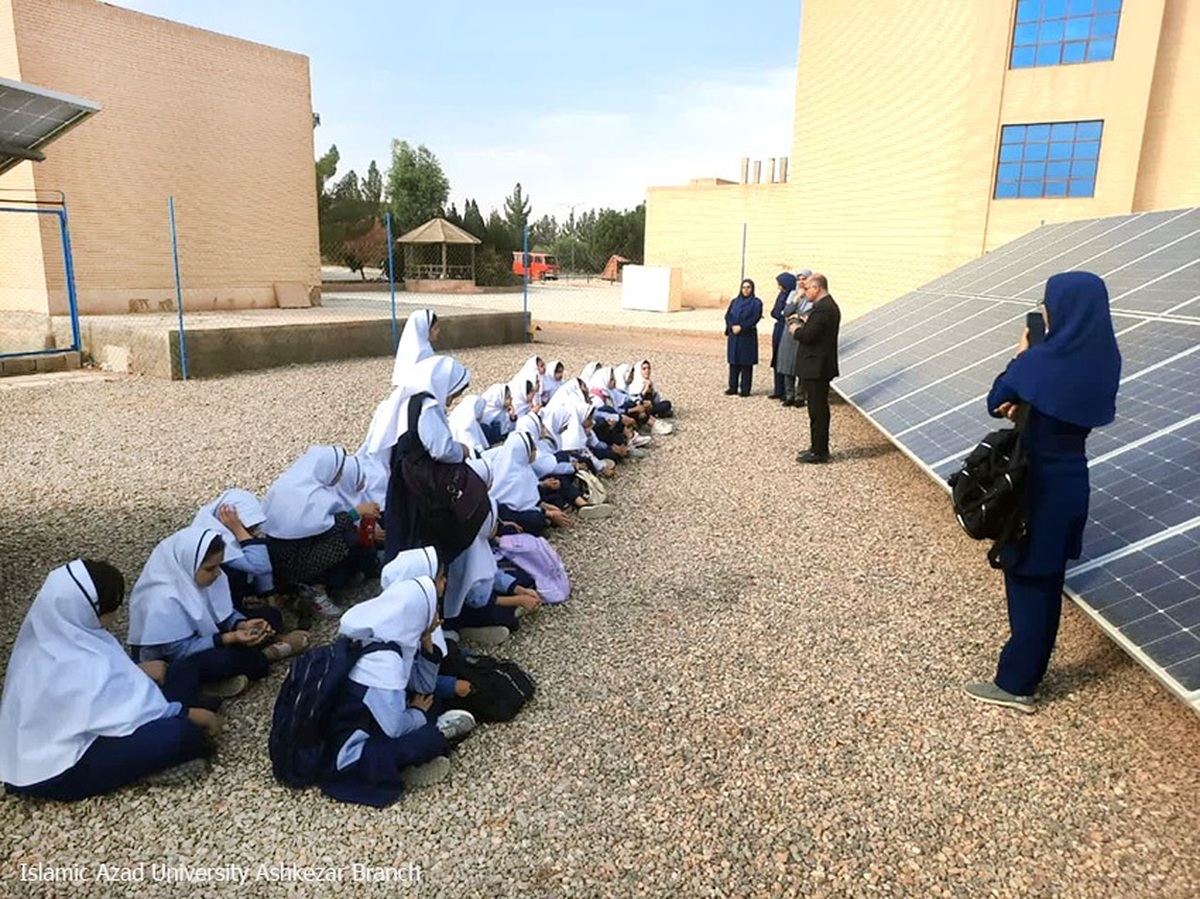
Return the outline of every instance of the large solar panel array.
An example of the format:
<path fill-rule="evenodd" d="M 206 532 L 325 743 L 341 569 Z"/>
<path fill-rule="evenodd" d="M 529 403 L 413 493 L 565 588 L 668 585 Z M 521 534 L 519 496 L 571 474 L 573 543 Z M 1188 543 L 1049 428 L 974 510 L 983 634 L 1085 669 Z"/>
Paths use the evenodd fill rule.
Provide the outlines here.
<path fill-rule="evenodd" d="M 40 160 L 45 146 L 99 110 L 99 104 L 31 85 L 0 78 L 0 174 L 26 160 Z"/>
<path fill-rule="evenodd" d="M 841 376 L 834 387 L 941 484 L 986 432 L 1000 426 L 985 411 L 985 394 L 1014 351 L 1026 316 L 1042 298 L 1046 279 L 1059 271 L 1093 271 L 1107 281 L 1123 366 L 1115 423 L 1093 432 L 1088 442 L 1092 494 L 1083 557 L 1067 571 L 1067 591 L 1114 639 L 1193 708 L 1200 712 L 1200 208 L 1146 213 L 1044 226 L 844 326 L 841 348 Z"/>

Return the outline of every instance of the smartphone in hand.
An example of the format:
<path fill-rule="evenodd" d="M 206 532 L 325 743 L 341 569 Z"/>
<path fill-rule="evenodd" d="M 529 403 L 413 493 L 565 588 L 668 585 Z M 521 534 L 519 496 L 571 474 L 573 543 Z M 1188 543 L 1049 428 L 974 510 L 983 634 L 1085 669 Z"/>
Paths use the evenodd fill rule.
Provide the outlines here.
<path fill-rule="evenodd" d="M 1028 312 L 1026 318 L 1026 324 L 1029 334 L 1029 345 L 1034 346 L 1044 341 L 1045 337 L 1045 321 L 1040 311 Z"/>

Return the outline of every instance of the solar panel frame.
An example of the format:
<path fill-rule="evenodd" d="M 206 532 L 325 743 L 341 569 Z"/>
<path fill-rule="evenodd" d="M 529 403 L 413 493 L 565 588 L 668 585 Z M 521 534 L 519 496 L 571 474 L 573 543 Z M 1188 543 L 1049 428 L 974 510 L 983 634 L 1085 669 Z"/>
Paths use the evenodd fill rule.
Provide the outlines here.
<path fill-rule="evenodd" d="M 0 77 L 0 174 L 29 159 L 38 160 L 45 147 L 99 111 L 102 107 L 96 102 L 29 84 Z"/>

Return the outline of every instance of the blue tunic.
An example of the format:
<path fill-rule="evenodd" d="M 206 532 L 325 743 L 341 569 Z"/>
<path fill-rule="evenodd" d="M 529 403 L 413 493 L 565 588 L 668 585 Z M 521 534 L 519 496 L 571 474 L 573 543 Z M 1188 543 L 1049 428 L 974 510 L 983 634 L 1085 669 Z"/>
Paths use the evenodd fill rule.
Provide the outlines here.
<path fill-rule="evenodd" d="M 1090 488 L 1084 442 L 1091 429 L 1069 423 L 1042 413 L 1033 406 L 1022 439 L 1029 462 L 1028 495 L 1029 531 L 1019 545 L 1006 548 L 1001 561 L 1016 560 L 1009 571 L 1022 576 L 1040 576 L 1060 574 L 1065 570 L 1067 561 L 1081 556 L 1083 531 L 1087 520 Z M 989 413 L 1005 402 L 1019 402 L 1018 393 L 1005 380 L 1006 372 L 997 377 L 987 399 Z"/>
<path fill-rule="evenodd" d="M 727 342 L 727 360 L 729 365 L 748 366 L 756 365 L 759 360 L 756 324 L 761 320 L 763 312 L 762 300 L 754 296 L 744 298 L 740 295 L 732 299 L 725 315 Z M 740 325 L 742 330 L 739 334 L 733 334 L 731 328 L 735 325 Z"/>

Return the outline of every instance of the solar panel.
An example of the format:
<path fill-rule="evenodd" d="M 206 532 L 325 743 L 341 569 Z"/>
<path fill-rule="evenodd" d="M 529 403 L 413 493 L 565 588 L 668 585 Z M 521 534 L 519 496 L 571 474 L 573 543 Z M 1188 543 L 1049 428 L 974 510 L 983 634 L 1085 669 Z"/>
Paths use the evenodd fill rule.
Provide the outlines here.
<path fill-rule="evenodd" d="M 27 84 L 0 78 L 0 174 L 26 160 L 41 161 L 43 148 L 100 109 L 97 103 Z"/>
<path fill-rule="evenodd" d="M 1067 572 L 1066 591 L 1111 637 L 1193 708 L 1200 712 L 1200 399 L 1200 208 L 1143 213 L 1044 226 L 844 326 L 841 348 L 841 376 L 833 386 L 941 485 L 986 432 L 998 426 L 983 407 L 987 392 L 1015 349 L 1026 315 L 1042 297 L 1046 278 L 1060 271 L 1083 270 L 1099 273 L 1107 283 L 1123 365 L 1115 423 L 1092 433 L 1088 442 L 1091 501 L 1082 557 Z"/>

